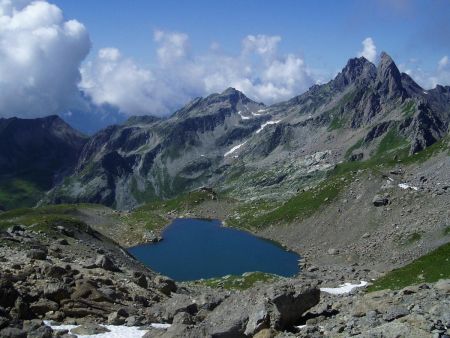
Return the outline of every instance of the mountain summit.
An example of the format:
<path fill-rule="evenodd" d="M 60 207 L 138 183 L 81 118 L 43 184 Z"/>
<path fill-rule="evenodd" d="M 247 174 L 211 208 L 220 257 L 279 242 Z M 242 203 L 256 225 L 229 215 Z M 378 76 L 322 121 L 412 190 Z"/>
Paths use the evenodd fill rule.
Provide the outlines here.
<path fill-rule="evenodd" d="M 391 57 L 383 52 L 377 66 L 362 57 L 350 59 L 337 76 L 326 84 L 313 86 L 306 92 L 288 101 L 269 106 L 253 101 L 234 88 L 202 98 L 196 98 L 168 118 L 163 119 L 148 117 L 131 118 L 124 124 L 109 127 L 90 137 L 79 152 L 74 174 L 67 180 L 57 185 L 45 198 L 44 203 L 94 202 L 114 206 L 121 209 L 129 209 L 147 201 L 170 198 L 202 186 L 210 186 L 237 199 L 252 198 L 256 195 L 275 200 L 294 193 L 341 161 L 366 160 L 382 156 L 402 156 L 420 151 L 446 136 L 450 119 L 450 98 L 448 86 L 425 91 L 406 74 L 400 72 Z M 391 141 L 393 149 L 386 150 L 387 137 Z"/>

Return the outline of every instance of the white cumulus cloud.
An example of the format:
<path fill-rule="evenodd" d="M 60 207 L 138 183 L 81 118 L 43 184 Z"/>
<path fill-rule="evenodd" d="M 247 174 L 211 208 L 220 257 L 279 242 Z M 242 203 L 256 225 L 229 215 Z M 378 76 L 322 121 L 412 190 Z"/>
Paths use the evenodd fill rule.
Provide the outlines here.
<path fill-rule="evenodd" d="M 446 54 L 438 61 L 434 69 L 424 69 L 421 65 L 420 60 L 410 60 L 409 62 L 399 65 L 400 70 L 406 73 L 412 77 L 419 85 L 426 89 L 431 89 L 438 85 L 450 85 L 450 62 L 449 58 Z"/>
<path fill-rule="evenodd" d="M 368 37 L 362 41 L 363 49 L 358 53 L 358 57 L 364 56 L 368 61 L 374 62 L 376 58 L 377 54 L 375 43 L 371 37 Z"/>
<path fill-rule="evenodd" d="M 150 66 L 138 63 L 132 57 L 124 55 L 118 48 L 103 46 L 90 61 L 85 61 L 91 46 L 89 35 L 83 24 L 75 20 L 66 20 L 60 7 L 43 0 L 0 0 L 0 117 L 18 116 L 23 117 L 33 117 L 57 114 L 68 116 L 68 111 L 101 111 L 110 107 L 125 115 L 138 115 L 149 114 L 161 116 L 169 114 L 197 96 L 204 96 L 233 87 L 242 91 L 251 98 L 268 104 L 287 99 L 303 92 L 315 82 L 313 73 L 300 55 L 280 53 L 278 47 L 282 40 L 280 36 L 257 34 L 243 37 L 240 49 L 234 55 L 223 51 L 219 43 L 214 42 L 209 50 L 200 54 L 191 51 L 189 36 L 182 32 L 154 31 L 153 39 L 156 48 L 154 58 L 149 55 Z"/>
<path fill-rule="evenodd" d="M 169 65 L 173 63 L 186 57 L 188 50 L 188 36 L 183 33 L 170 33 L 163 31 L 159 30 L 154 32 L 154 39 L 159 45 L 157 52 L 158 58 L 162 65 Z"/>
<path fill-rule="evenodd" d="M 5 117 L 14 116 L 29 117 L 42 116 L 57 113 L 71 105 L 76 105 L 79 98 L 78 84 L 80 80 L 79 66 L 89 52 L 90 44 L 88 32 L 82 24 L 75 20 L 66 21 L 61 10 L 56 6 L 44 1 L 18 1 L 0 0 L 0 116 Z"/>
<path fill-rule="evenodd" d="M 444 70 L 449 64 L 449 58 L 446 54 L 446 56 L 444 56 L 439 60 L 438 65 L 438 70 Z"/>
<path fill-rule="evenodd" d="M 242 42 L 244 52 L 249 53 L 255 52 L 258 54 L 263 55 L 272 56 L 276 53 L 278 45 L 281 40 L 281 36 L 269 36 L 259 34 L 261 35 L 249 35 L 244 38 Z"/>
<path fill-rule="evenodd" d="M 165 115 L 172 112 L 194 97 L 207 95 L 214 92 L 220 92 L 230 86 L 242 91 L 253 99 L 267 103 L 288 99 L 306 90 L 314 81 L 310 71 L 302 58 L 293 54 L 279 55 L 277 45 L 282 40 L 279 36 L 249 35 L 242 40 L 242 50 L 236 55 L 229 55 L 223 52 L 217 43 L 205 54 L 193 56 L 190 50 L 189 38 L 186 34 L 177 32 L 155 31 L 153 40 L 156 44 L 157 64 L 150 68 L 140 66 L 130 58 L 123 57 L 117 49 L 111 48 L 101 49 L 95 60 L 82 68 L 83 80 L 80 88 L 98 104 L 110 104 L 117 107 L 125 114 L 142 114 Z"/>

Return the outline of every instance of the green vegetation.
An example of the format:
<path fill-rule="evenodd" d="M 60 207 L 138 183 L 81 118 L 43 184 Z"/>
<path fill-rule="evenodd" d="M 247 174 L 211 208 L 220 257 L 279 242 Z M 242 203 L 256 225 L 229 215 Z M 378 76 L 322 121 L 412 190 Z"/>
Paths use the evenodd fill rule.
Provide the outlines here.
<path fill-rule="evenodd" d="M 131 184 L 131 192 L 138 202 L 142 203 L 143 202 L 147 202 L 155 199 L 156 197 L 153 188 L 145 188 L 144 191 L 139 190 L 138 188 L 136 179 L 133 177 Z"/>
<path fill-rule="evenodd" d="M 0 214 L 0 229 L 5 229 L 14 224 L 20 224 L 31 228 L 36 231 L 42 231 L 50 233 L 54 233 L 56 226 L 62 226 L 86 230 L 88 229 L 87 225 L 75 217 L 75 215 L 80 208 L 96 207 L 94 205 L 84 204 L 79 205 L 55 205 L 36 208 L 22 208 L 9 211 Z"/>
<path fill-rule="evenodd" d="M 439 248 L 403 267 L 392 271 L 375 281 L 367 290 L 370 292 L 386 289 L 397 290 L 410 285 L 427 282 L 435 282 L 441 279 L 450 278 L 450 243 L 447 243 Z"/>
<path fill-rule="evenodd" d="M 415 102 L 411 100 L 404 103 L 402 107 L 402 112 L 404 117 L 408 117 L 412 116 L 415 111 L 416 105 L 415 107 Z"/>
<path fill-rule="evenodd" d="M 409 245 L 413 244 L 417 242 L 422 238 L 422 234 L 420 233 L 414 232 L 416 233 L 409 234 L 406 239 L 403 243 L 405 245 Z"/>
<path fill-rule="evenodd" d="M 232 225 L 241 225 L 245 227 L 250 227 L 261 228 L 273 224 L 288 223 L 297 220 L 303 219 L 311 215 L 324 205 L 330 202 L 337 197 L 339 193 L 345 185 L 349 177 L 353 174 L 349 173 L 344 175 L 337 175 L 324 180 L 315 187 L 309 190 L 301 192 L 276 208 L 270 211 L 261 214 L 261 208 L 256 208 L 255 213 L 260 212 L 258 216 L 252 218 L 248 217 L 237 219 L 236 218 L 226 221 Z M 268 208 L 268 204 L 261 201 L 259 205 L 263 210 Z"/>
<path fill-rule="evenodd" d="M 0 175 L 0 205 L 8 210 L 13 208 L 30 207 L 34 206 L 53 185 L 53 178 L 55 170 L 50 168 L 55 168 L 60 164 L 56 163 L 49 163 L 50 169 L 43 169 L 37 168 L 24 170 L 20 172 L 13 172 Z M 22 167 L 30 167 L 25 162 Z"/>
<path fill-rule="evenodd" d="M 406 164 L 418 163 L 422 163 L 441 152 L 449 152 L 449 146 L 450 138 L 448 135 L 443 138 L 425 149 L 408 157 L 403 159 L 402 162 Z"/>
<path fill-rule="evenodd" d="M 385 161 L 389 161 L 395 156 L 400 159 L 408 156 L 409 152 L 409 148 L 410 144 L 404 137 L 399 135 L 397 131 L 392 127 L 386 134 L 379 144 L 377 149 L 371 158 L 372 161 L 380 162 Z"/>
<path fill-rule="evenodd" d="M 134 225 L 136 224 L 141 225 L 148 230 L 152 230 L 161 228 L 169 222 L 169 218 L 167 217 L 167 213 L 172 212 L 181 213 L 185 211 L 189 211 L 196 206 L 207 200 L 211 200 L 211 195 L 205 191 L 195 191 L 180 195 L 173 199 L 165 201 L 160 200 L 148 203 L 134 210 L 131 214 L 121 217 L 121 221 L 129 225 Z"/>
<path fill-rule="evenodd" d="M 334 130 L 343 128 L 346 122 L 346 119 L 338 117 L 334 117 L 331 122 L 327 130 L 329 131 L 333 131 Z"/>
<path fill-rule="evenodd" d="M 28 207 L 32 206 L 42 197 L 43 191 L 37 185 L 32 182 L 18 178 L 6 178 L 2 177 L 4 178 L 0 178 L 0 204 L 7 209 L 11 209 L 15 207 Z"/>
<path fill-rule="evenodd" d="M 450 226 L 446 226 L 448 227 L 444 228 L 443 233 L 444 236 L 450 235 Z"/>
<path fill-rule="evenodd" d="M 235 214 L 225 221 L 231 226 L 245 228 L 262 228 L 272 224 L 282 224 L 307 218 L 317 211 L 323 206 L 335 199 L 344 188 L 349 180 L 361 170 L 367 170 L 382 174 L 382 170 L 396 165 L 400 162 L 406 164 L 424 161 L 437 153 L 448 149 L 448 138 L 445 138 L 420 152 L 409 156 L 409 142 L 394 129 L 390 129 L 385 135 L 374 152 L 371 158 L 365 161 L 347 162 L 341 163 L 328 173 L 328 177 L 311 190 L 303 191 L 283 203 L 269 203 L 265 201 L 252 202 L 239 206 Z M 362 145 L 364 140 L 360 140 L 350 148 L 348 154 Z M 413 243 L 420 239 L 420 234 L 416 234 L 408 239 L 408 243 Z"/>
<path fill-rule="evenodd" d="M 283 277 L 267 273 L 259 272 L 252 272 L 248 273 L 244 273 L 242 276 L 230 275 L 218 278 L 214 278 L 203 280 L 198 280 L 193 283 L 214 288 L 221 288 L 229 290 L 244 290 L 249 288 L 253 286 L 258 282 L 265 283 L 272 282 Z"/>
<path fill-rule="evenodd" d="M 258 223 L 259 218 L 265 216 L 263 215 L 273 210 L 280 205 L 274 202 L 269 202 L 261 200 L 244 203 L 239 203 L 239 204 L 235 211 L 235 214 L 226 220 L 226 224 L 235 228 L 250 229 L 254 227 L 258 228 L 264 225 Z"/>
<path fill-rule="evenodd" d="M 357 91 L 351 91 L 347 93 L 340 99 L 340 100 L 338 104 L 334 107 L 327 113 L 332 117 L 333 117 L 328 128 L 328 131 L 331 131 L 343 128 L 347 122 L 347 119 L 341 116 L 342 114 L 343 109 L 346 105 L 354 100 L 357 95 Z"/>
<path fill-rule="evenodd" d="M 353 151 L 362 147 L 364 143 L 364 139 L 360 139 L 352 146 L 346 151 L 345 158 L 348 159 L 351 155 Z"/>

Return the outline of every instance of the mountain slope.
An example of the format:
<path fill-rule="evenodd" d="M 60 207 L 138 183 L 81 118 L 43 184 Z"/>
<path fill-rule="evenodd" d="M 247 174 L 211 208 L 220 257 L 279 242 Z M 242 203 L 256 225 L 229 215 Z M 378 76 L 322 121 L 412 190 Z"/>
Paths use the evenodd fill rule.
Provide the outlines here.
<path fill-rule="evenodd" d="M 406 74 L 400 72 L 389 55 L 382 53 L 380 63 L 377 67 L 362 57 L 351 59 L 336 78 L 325 84 L 312 86 L 307 92 L 288 101 L 267 107 L 251 100 L 237 90 L 229 88 L 225 92 L 194 100 L 167 119 L 144 117 L 131 119 L 123 125 L 110 127 L 94 135 L 83 149 L 74 175 L 48 195 L 47 202 L 90 202 L 103 203 L 123 210 L 151 200 L 169 198 L 203 185 L 211 186 L 237 199 L 285 200 L 324 176 L 326 172 L 341 161 L 404 157 L 426 148 L 447 134 L 450 120 L 450 88 L 440 86 L 426 92 Z"/>
<path fill-rule="evenodd" d="M 250 100 L 241 93 L 231 88 L 222 93 L 196 99 L 167 119 L 144 117 L 131 119 L 121 126 L 113 126 L 99 132 L 90 139 L 81 153 L 74 177 L 69 178 L 59 187 L 50 193 L 48 197 L 53 203 L 87 201 L 111 205 L 121 208 L 128 208 L 148 200 L 171 197 L 183 191 L 189 190 L 207 183 L 224 160 L 224 155 L 238 143 L 261 127 L 268 118 L 257 111 L 263 110 L 264 105 Z"/>
<path fill-rule="evenodd" d="M 33 119 L 22 119 L 16 118 L 0 119 L 0 204 L 7 208 L 26 206 L 31 206 L 39 200 L 44 192 L 50 189 L 64 177 L 70 173 L 77 161 L 79 153 L 85 142 L 86 138 L 68 125 L 56 115 L 43 118 Z"/>

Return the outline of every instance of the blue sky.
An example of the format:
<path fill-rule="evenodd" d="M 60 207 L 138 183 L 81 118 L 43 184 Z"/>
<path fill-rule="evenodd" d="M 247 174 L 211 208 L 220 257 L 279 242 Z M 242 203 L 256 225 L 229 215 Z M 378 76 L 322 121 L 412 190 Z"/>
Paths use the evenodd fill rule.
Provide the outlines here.
<path fill-rule="evenodd" d="M 108 46 L 114 46 L 143 63 L 151 63 L 154 59 L 155 46 L 152 40 L 153 31 L 157 29 L 188 33 L 193 50 L 201 54 L 214 42 L 219 43 L 227 53 L 237 53 L 242 39 L 249 34 L 279 35 L 282 39 L 280 50 L 285 53 L 301 54 L 311 66 L 332 71 L 340 69 L 350 57 L 354 56 L 360 48 L 361 41 L 367 37 L 372 37 L 379 50 L 386 50 L 398 62 L 406 62 L 410 59 L 419 59 L 425 68 L 433 68 L 441 57 L 450 53 L 450 2 L 437 0 L 429 1 L 385 0 L 367 1 L 299 1 L 291 0 L 269 1 L 253 0 L 203 1 L 178 1 L 114 0 L 102 1 L 80 0 L 55 0 L 54 3 L 61 7 L 68 18 L 74 18 L 85 24 L 91 36 L 94 50 Z"/>
<path fill-rule="evenodd" d="M 419 1 L 397 0 L 346 1 L 242 0 L 212 1 L 80 0 L 1 0 L 0 7 L 0 117 L 35 117 L 57 113 L 89 131 L 132 115 L 146 115 L 167 116 L 195 97 L 222 91 L 231 86 L 241 90 L 252 99 L 269 104 L 289 99 L 306 91 L 311 85 L 328 81 L 340 71 L 350 57 L 363 56 L 376 64 L 382 50 L 392 56 L 401 70 L 409 74 L 427 90 L 437 84 L 450 85 L 450 0 Z M 92 125 L 86 129 L 82 123 Z"/>

